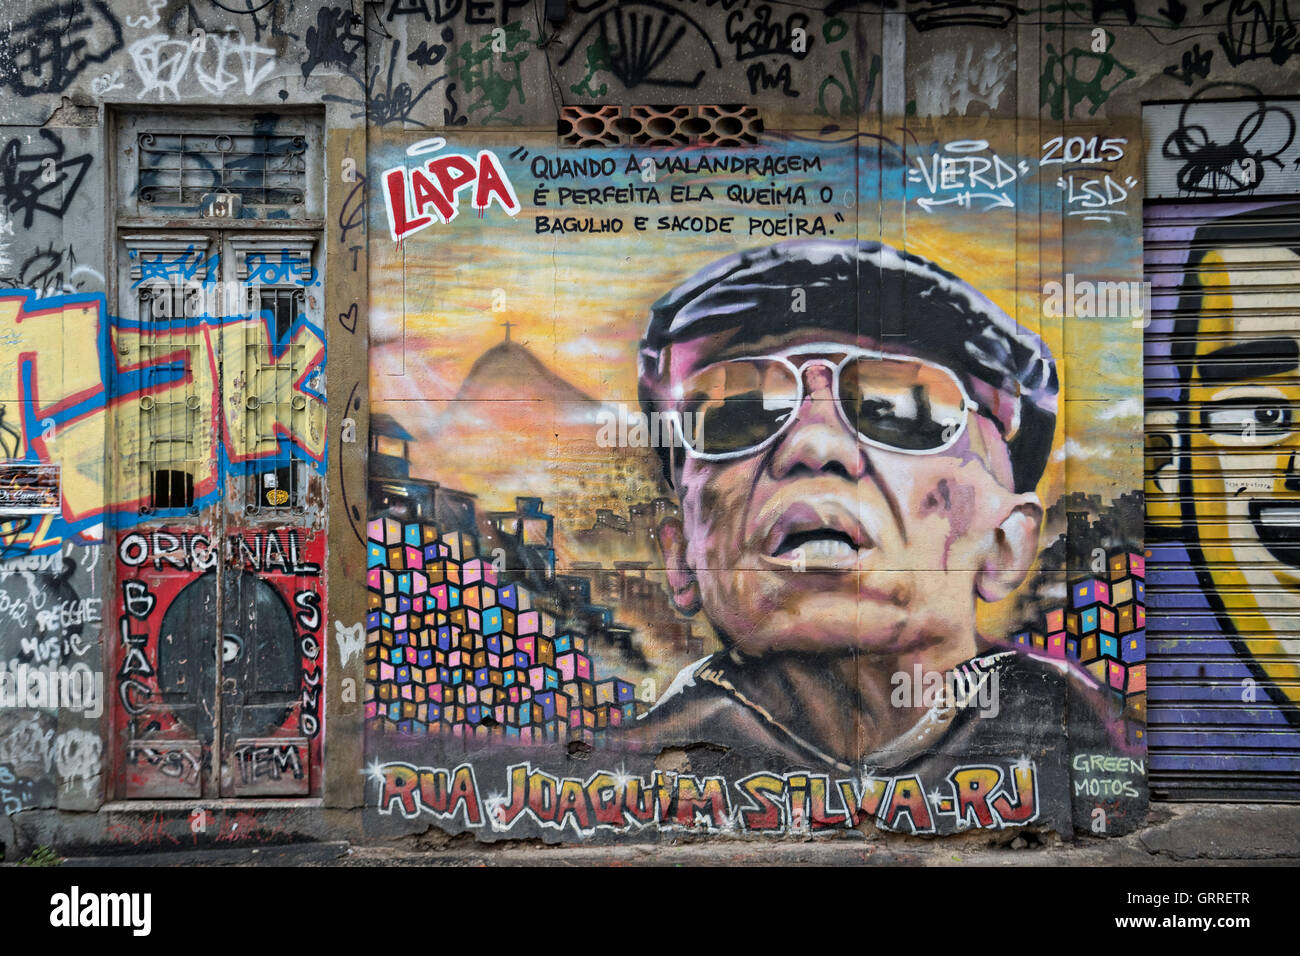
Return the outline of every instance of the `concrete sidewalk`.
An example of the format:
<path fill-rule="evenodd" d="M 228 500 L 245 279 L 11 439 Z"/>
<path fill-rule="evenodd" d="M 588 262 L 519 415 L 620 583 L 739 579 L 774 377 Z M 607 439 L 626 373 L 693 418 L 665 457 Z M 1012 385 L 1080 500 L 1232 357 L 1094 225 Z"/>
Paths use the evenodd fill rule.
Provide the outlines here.
<path fill-rule="evenodd" d="M 707 837 L 670 843 L 560 848 L 522 841 L 482 845 L 469 836 L 448 837 L 434 826 L 423 834 L 390 843 L 320 841 L 246 847 L 179 850 L 65 858 L 64 866 L 519 866 L 523 865 L 714 866 L 879 865 L 946 866 L 1139 866 L 1300 864 L 1300 805 L 1200 804 L 1153 804 L 1146 826 L 1128 836 L 1116 838 L 1079 837 L 1072 843 L 1062 842 L 1055 834 L 1019 829 L 992 834 L 981 832 L 940 840 L 874 832 L 793 841 Z"/>

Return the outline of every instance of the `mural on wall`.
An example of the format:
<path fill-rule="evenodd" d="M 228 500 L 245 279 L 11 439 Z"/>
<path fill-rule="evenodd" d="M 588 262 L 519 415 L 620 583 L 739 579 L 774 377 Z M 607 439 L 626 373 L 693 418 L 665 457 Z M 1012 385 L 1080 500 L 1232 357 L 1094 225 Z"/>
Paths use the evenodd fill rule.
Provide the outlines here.
<path fill-rule="evenodd" d="M 324 585 L 323 477 L 325 456 L 324 332 L 303 303 L 318 298 L 319 276 L 288 252 L 251 252 L 243 257 L 244 281 L 223 283 L 219 254 L 201 262 L 192 248 L 182 253 L 133 255 L 143 316 L 110 316 L 103 295 L 43 295 L 31 290 L 0 295 L 0 328 L 7 346 L 0 355 L 0 375 L 8 385 L 0 402 L 0 615 L 0 733 L 45 740 L 45 765 L 33 754 L 0 762 L 7 786 L 6 808 L 49 805 L 56 768 L 65 785 L 98 786 L 101 770 L 113 771 L 112 792 L 133 798 L 205 795 L 219 710 L 223 759 L 214 791 L 227 795 L 305 795 L 321 793 Z M 111 710 L 114 744 L 73 740 L 54 717 L 63 708 L 95 718 Z M 95 574 L 104 544 L 114 551 L 116 605 L 105 615 Z M 117 639 L 100 655 L 97 636 L 105 617 Z M 222 655 L 223 692 L 215 705 L 217 648 Z M 216 564 L 225 550 L 223 590 L 218 596 Z M 117 455 L 105 458 L 104 442 L 110 429 Z M 249 310 L 228 314 L 221 306 L 246 301 Z M 92 351 L 67 350 L 69 341 L 83 341 Z M 194 651 L 206 631 L 210 652 Z M 196 451 L 175 456 L 178 442 Z"/>
<path fill-rule="evenodd" d="M 210 312 L 162 321 L 109 317 L 103 295 L 58 296 L 42 299 L 24 292 L 0 294 L 0 331 L 7 346 L 0 354 L 0 376 L 8 384 L 0 408 L 0 435 L 6 462 L 59 465 L 61 501 L 56 508 L 0 519 L 0 556 L 55 551 L 64 541 L 99 542 L 106 527 L 128 527 L 137 522 L 152 493 L 137 475 L 106 498 L 103 449 L 106 415 L 115 415 L 119 445 L 138 457 L 144 441 L 140 417 L 122 412 L 145 399 L 157 405 L 184 404 L 194 395 L 222 425 L 216 447 L 195 458 L 202 470 L 194 476 L 194 506 L 202 508 L 219 499 L 227 476 L 256 474 L 294 457 L 323 472 L 326 447 L 323 392 L 319 383 L 325 360 L 324 331 L 300 313 L 286 330 L 277 330 L 275 316 L 266 310 L 233 316 Z M 253 416 L 223 416 L 221 393 L 215 380 L 219 361 L 229 374 L 246 369 L 247 386 L 262 400 L 268 415 L 284 411 L 298 398 L 306 415 L 293 417 L 302 426 L 291 430 L 288 419 L 260 422 Z M 181 275 L 182 264 L 157 262 L 154 279 L 170 291 L 170 282 L 190 289 L 192 303 L 213 302 L 214 280 L 196 281 Z M 257 356 L 271 368 L 291 347 L 307 355 L 304 371 L 290 383 L 267 376 L 257 379 Z M 67 336 L 92 339 L 96 353 L 94 361 L 72 361 L 60 346 Z M 272 442 L 249 430 L 253 423 L 269 425 Z"/>
<path fill-rule="evenodd" d="M 1166 515 L 1170 536 L 1145 555 L 1136 459 L 1140 327 L 1150 313 L 1139 256 L 1140 196 L 1159 165 L 1158 196 L 1223 200 L 1297 191 L 1296 113 L 1246 81 L 1288 94 L 1296 65 L 1295 8 L 1283 3 L 1084 0 L 1040 5 L 972 0 L 836 0 L 803 6 L 747 0 L 576 0 L 557 24 L 527 0 L 289 1 L 37 0 L 1 24 L 0 81 L 11 109 L 0 142 L 0 622 L 0 809 L 50 805 L 59 786 L 88 794 L 107 767 L 131 795 L 320 793 L 325 612 L 323 496 L 292 510 L 299 464 L 323 494 L 328 450 L 350 472 L 356 423 L 369 414 L 369 488 L 339 486 L 349 524 L 334 540 L 366 552 L 366 615 L 333 622 L 339 662 L 366 661 L 367 798 L 374 824 L 572 838 L 674 827 L 819 832 L 865 821 L 917 833 L 1037 823 L 1121 833 L 1145 805 L 1146 575 L 1172 581 L 1157 647 L 1202 639 L 1209 675 L 1167 664 L 1160 716 L 1175 747 L 1214 738 L 1244 751 L 1238 769 L 1296 770 L 1272 745 L 1297 738 L 1288 618 L 1290 524 L 1284 409 L 1255 403 L 1270 450 L 1224 455 L 1224 428 L 1174 417 L 1188 444 L 1158 448 L 1165 485 L 1233 496 L 1232 508 Z M 143 207 L 193 223 L 216 212 L 210 188 L 327 195 L 333 275 L 329 324 L 372 341 L 369 410 L 354 370 L 336 446 L 325 439 L 325 286 L 311 265 L 278 251 L 247 262 L 250 283 L 312 290 L 313 309 L 285 316 L 223 309 L 228 248 L 138 252 L 120 296 L 155 285 L 174 313 L 116 316 L 100 292 L 123 254 L 81 236 L 116 232 L 99 105 L 144 119 L 175 105 L 250 107 L 250 153 L 229 165 L 220 133 L 138 137 Z M 178 684 L 213 683 L 207 657 L 176 661 L 168 641 L 222 610 L 210 651 L 238 682 L 222 732 Z M 328 126 L 374 142 L 369 157 L 343 147 L 341 168 L 306 163 L 316 143 L 284 120 L 325 105 Z M 193 442 L 179 487 L 149 471 L 149 410 Z M 54 685 L 90 718 L 111 709 L 102 748 L 54 716 Z M 1134 132 L 1105 117 L 1133 114 L 1138 89 L 1162 101 L 1140 167 Z M 205 220 L 204 232 L 284 216 L 245 201 L 232 221 Z M 1170 402 L 1210 399 L 1203 379 L 1164 382 Z M 1039 31 L 1038 57 L 1017 57 L 1018 21 Z M 176 155 L 178 197 L 148 196 Z M 462 130 L 550 127 L 560 136 L 494 136 Z M 762 132 L 789 110 L 805 133 Z M 1041 142 L 1025 139 L 1034 116 L 1051 126 Z"/>
<path fill-rule="evenodd" d="M 1145 811 L 1145 565 L 1137 468 L 1103 452 L 1140 429 L 1140 263 L 1135 164 L 1125 137 L 1074 129 L 1025 153 L 989 135 L 925 129 L 909 147 L 873 136 L 766 134 L 758 148 L 555 149 L 554 142 L 388 135 L 367 160 L 386 187 L 372 219 L 370 505 L 365 662 L 369 824 L 385 831 L 435 820 L 450 830 L 569 839 L 674 829 L 817 833 L 873 820 L 881 828 L 925 834 L 1032 824 L 1110 834 L 1131 829 Z M 1016 267 L 1018 209 L 1041 207 L 1044 239 L 1070 231 L 1072 273 L 1044 284 Z"/>
<path fill-rule="evenodd" d="M 1175 204 L 1159 207 L 1147 228 L 1148 257 L 1157 311 L 1146 346 L 1148 497 L 1151 507 L 1151 566 L 1161 603 L 1153 608 L 1153 649 L 1164 653 L 1151 666 L 1161 681 L 1159 742 L 1166 750 L 1152 770 L 1194 772 L 1197 780 L 1249 772 L 1293 774 L 1300 751 L 1300 699 L 1297 695 L 1296 579 L 1296 492 L 1300 490 L 1295 451 L 1294 403 L 1298 365 L 1295 311 L 1300 294 L 1300 250 L 1293 227 L 1300 210 L 1294 202 L 1217 203 L 1209 216 L 1204 207 Z M 1235 192 L 1231 178 L 1224 178 L 1224 191 Z"/>
<path fill-rule="evenodd" d="M 278 528 L 229 535 L 224 595 L 217 592 L 218 550 L 209 536 L 188 529 L 123 533 L 118 544 L 120 604 L 116 609 L 120 640 L 114 659 L 114 734 L 122 744 L 114 749 L 123 797 L 197 797 L 215 792 L 207 786 L 219 710 L 222 756 L 217 793 L 227 796 L 319 795 L 322 710 L 324 599 L 322 576 L 325 548 L 323 535 Z M 210 700 L 220 654 L 222 695 L 218 708 Z M 194 633 L 207 634 L 197 650 Z M 220 640 L 212 624 L 221 619 Z"/>

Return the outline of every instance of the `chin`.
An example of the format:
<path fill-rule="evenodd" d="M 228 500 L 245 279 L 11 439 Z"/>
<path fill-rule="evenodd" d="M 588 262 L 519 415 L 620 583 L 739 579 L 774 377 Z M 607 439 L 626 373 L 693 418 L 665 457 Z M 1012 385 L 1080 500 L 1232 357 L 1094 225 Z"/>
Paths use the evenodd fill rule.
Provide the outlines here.
<path fill-rule="evenodd" d="M 850 653 L 874 653 L 893 654 L 927 646 L 930 642 L 918 639 L 909 626 L 907 609 L 894 606 L 877 608 L 870 602 L 861 601 L 856 593 L 809 593 L 801 591 L 785 595 L 785 600 L 773 606 L 735 607 L 709 614 L 710 618 L 729 638 L 726 644 L 743 656 L 753 658 L 792 653 L 815 655 L 838 655 Z"/>

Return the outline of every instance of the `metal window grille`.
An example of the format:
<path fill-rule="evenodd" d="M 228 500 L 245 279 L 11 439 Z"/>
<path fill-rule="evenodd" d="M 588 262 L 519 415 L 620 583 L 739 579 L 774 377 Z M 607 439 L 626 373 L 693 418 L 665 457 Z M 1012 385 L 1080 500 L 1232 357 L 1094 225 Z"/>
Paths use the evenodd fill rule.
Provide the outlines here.
<path fill-rule="evenodd" d="M 138 135 L 137 198 L 141 204 L 164 206 L 197 206 L 213 193 L 235 193 L 244 205 L 295 206 L 303 204 L 306 188 L 308 142 L 305 136 L 252 133 L 160 132 L 152 130 Z"/>
<path fill-rule="evenodd" d="M 291 434 L 306 430 L 307 400 L 293 388 L 305 369 L 306 347 L 301 341 L 285 345 L 277 357 L 267 355 L 258 341 L 245 345 L 245 364 L 249 377 L 246 401 L 247 429 L 259 448 L 274 449 L 272 467 L 257 475 L 249 476 L 245 512 L 253 516 L 265 509 L 301 513 L 303 509 L 304 463 L 292 457 L 288 443 L 281 443 L 276 425 L 286 426 Z M 277 350 L 289 335 L 294 323 L 305 311 L 305 292 L 302 288 L 259 286 L 250 290 L 256 315 L 264 321 Z"/>
<path fill-rule="evenodd" d="M 178 364 L 195 369 L 204 359 L 204 346 L 199 325 L 185 320 L 198 314 L 201 307 L 193 285 L 188 289 L 164 283 L 143 285 L 138 291 L 138 314 L 146 324 L 140 340 L 140 355 L 147 394 L 138 399 L 143 453 L 139 463 L 144 500 L 138 511 L 146 515 L 161 509 L 195 509 L 195 476 L 204 465 L 205 450 L 201 440 L 207 429 L 207 417 L 194 375 L 182 386 L 153 389 L 165 384 Z"/>

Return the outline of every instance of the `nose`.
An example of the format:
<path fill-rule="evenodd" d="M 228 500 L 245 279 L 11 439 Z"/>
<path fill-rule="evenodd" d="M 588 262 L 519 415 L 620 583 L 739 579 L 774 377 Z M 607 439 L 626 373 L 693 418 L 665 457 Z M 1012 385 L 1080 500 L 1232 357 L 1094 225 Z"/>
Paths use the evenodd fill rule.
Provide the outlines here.
<path fill-rule="evenodd" d="M 774 478 L 782 479 L 801 472 L 838 474 L 856 482 L 870 472 L 865 450 L 852 429 L 845 423 L 838 410 L 838 397 L 834 391 L 832 368 L 825 364 L 811 363 L 803 369 L 805 393 L 795 421 L 782 437 L 773 453 L 770 468 Z"/>

